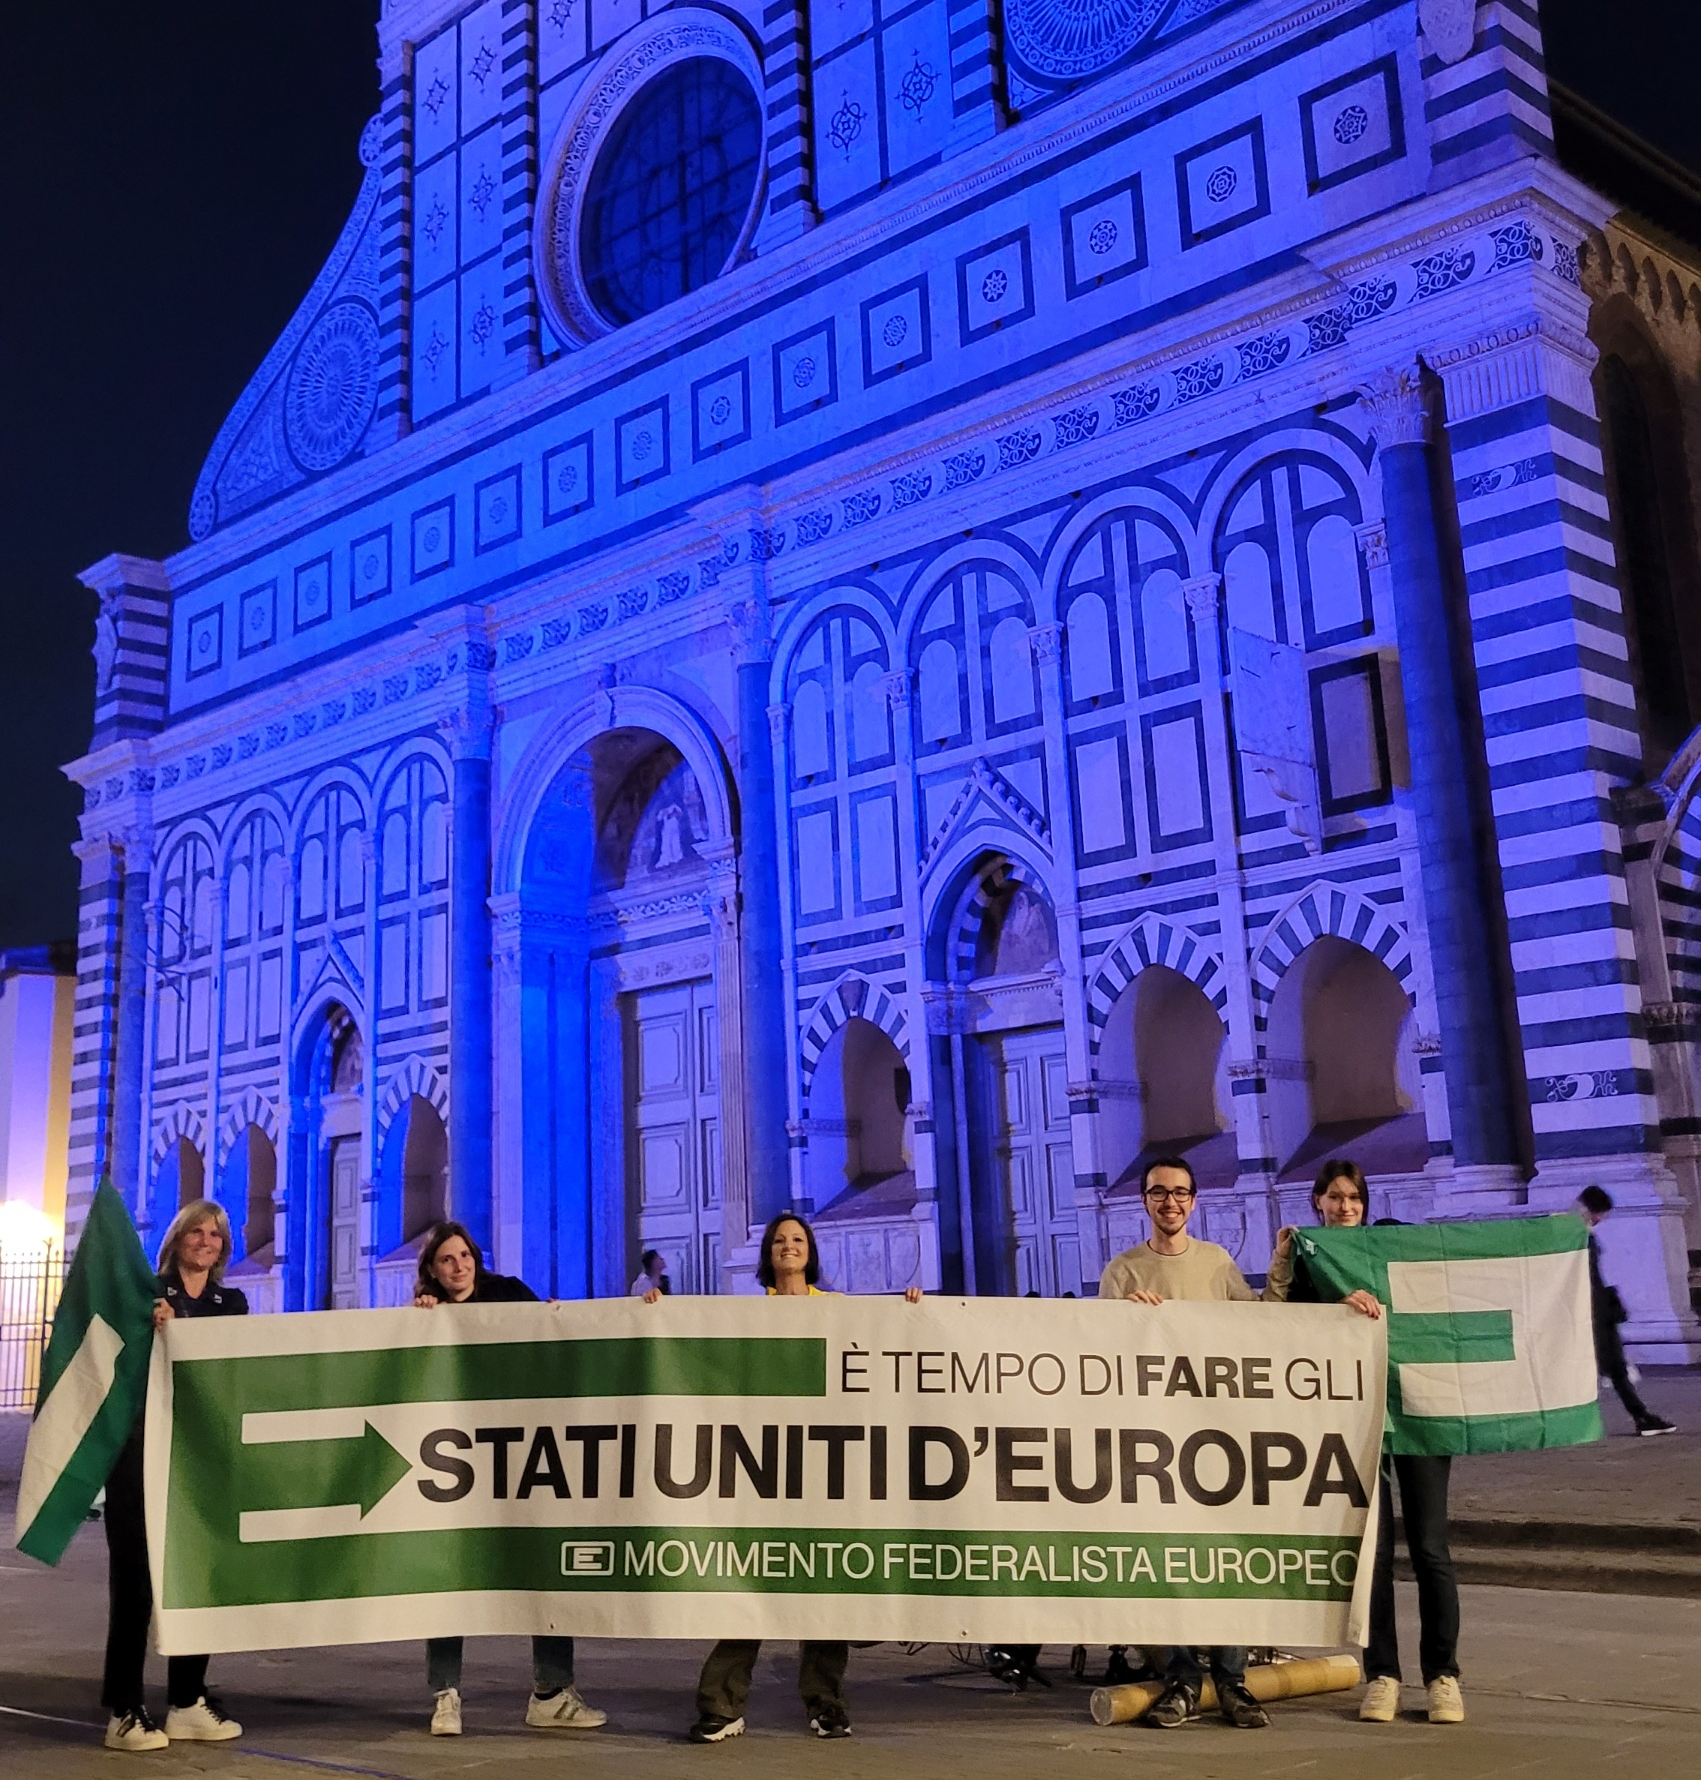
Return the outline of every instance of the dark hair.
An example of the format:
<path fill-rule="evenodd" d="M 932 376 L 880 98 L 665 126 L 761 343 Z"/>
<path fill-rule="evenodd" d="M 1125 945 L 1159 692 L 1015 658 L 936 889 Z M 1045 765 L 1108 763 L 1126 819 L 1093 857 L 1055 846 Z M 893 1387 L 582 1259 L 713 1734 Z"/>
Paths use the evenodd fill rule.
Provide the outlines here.
<path fill-rule="evenodd" d="M 1144 1199 L 1153 1172 L 1161 1167 L 1186 1173 L 1189 1192 L 1193 1195 L 1197 1196 L 1197 1181 L 1190 1164 L 1183 1158 L 1176 1156 L 1160 1156 L 1148 1162 L 1141 1176 L 1141 1195 Z"/>
<path fill-rule="evenodd" d="M 640 1269 L 647 1272 L 652 1261 L 660 1258 L 660 1251 L 654 1248 L 648 1248 L 643 1251 L 640 1258 Z"/>
<path fill-rule="evenodd" d="M 420 1254 L 418 1269 L 418 1289 L 435 1297 L 442 1289 L 432 1269 L 438 1252 L 450 1240 L 458 1236 L 464 1241 L 473 1256 L 475 1265 L 475 1292 L 485 1276 L 486 1270 L 482 1249 L 463 1223 L 447 1219 L 434 1225 Z"/>
<path fill-rule="evenodd" d="M 1345 1158 L 1336 1158 L 1325 1161 L 1317 1175 L 1311 1191 L 1313 1212 L 1318 1212 L 1321 1200 L 1330 1185 L 1340 1179 L 1350 1183 L 1358 1194 L 1364 1219 L 1368 1223 L 1370 1212 L 1368 1185 L 1362 1170 L 1356 1162 Z"/>
<path fill-rule="evenodd" d="M 804 1230 L 807 1243 L 807 1257 L 805 1267 L 805 1278 L 808 1285 L 817 1285 L 820 1275 L 819 1251 L 813 1230 L 805 1219 L 793 1211 L 785 1211 L 772 1218 L 763 1232 L 757 1268 L 757 1280 L 766 1290 L 776 1288 L 776 1278 L 771 1252 L 774 1239 L 780 1226 L 786 1222 L 795 1222 Z"/>
<path fill-rule="evenodd" d="M 1588 1185 L 1583 1188 L 1578 1196 L 1579 1203 L 1597 1217 L 1604 1217 L 1614 1210 L 1615 1201 L 1605 1190 L 1597 1185 Z"/>

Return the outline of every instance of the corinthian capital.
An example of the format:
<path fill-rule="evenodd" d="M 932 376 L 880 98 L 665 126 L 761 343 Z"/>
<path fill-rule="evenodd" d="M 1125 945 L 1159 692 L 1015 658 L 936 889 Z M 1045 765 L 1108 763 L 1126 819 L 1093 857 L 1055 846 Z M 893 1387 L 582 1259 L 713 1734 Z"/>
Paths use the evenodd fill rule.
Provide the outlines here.
<path fill-rule="evenodd" d="M 1215 571 L 1183 581 L 1181 591 L 1196 626 L 1214 620 L 1218 610 L 1224 577 Z"/>
<path fill-rule="evenodd" d="M 1429 415 L 1422 384 L 1420 366 L 1415 362 L 1382 370 L 1358 390 L 1360 402 L 1368 410 L 1373 434 L 1380 449 L 1398 445 L 1427 443 L 1429 435 Z"/>

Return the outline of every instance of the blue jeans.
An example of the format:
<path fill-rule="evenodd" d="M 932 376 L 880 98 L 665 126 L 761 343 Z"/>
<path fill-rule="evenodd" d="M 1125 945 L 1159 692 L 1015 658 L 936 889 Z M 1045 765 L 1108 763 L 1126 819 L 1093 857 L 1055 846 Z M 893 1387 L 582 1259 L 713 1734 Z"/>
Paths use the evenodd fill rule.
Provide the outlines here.
<path fill-rule="evenodd" d="M 1209 1651 L 1211 1674 L 1220 1698 L 1225 1687 L 1243 1687 L 1248 1653 L 1246 1647 L 1212 1647 Z M 1169 1647 L 1165 1664 L 1165 1678 L 1168 1683 L 1184 1685 L 1197 1695 L 1202 1685 L 1203 1673 L 1193 1647 Z"/>
<path fill-rule="evenodd" d="M 574 1645 L 571 1637 L 535 1636 L 532 1641 L 534 1678 L 534 1689 L 540 1696 L 551 1694 L 572 1684 L 574 1676 Z M 464 1641 L 461 1637 L 434 1638 L 427 1642 L 428 1683 L 434 1693 L 461 1686 Z"/>

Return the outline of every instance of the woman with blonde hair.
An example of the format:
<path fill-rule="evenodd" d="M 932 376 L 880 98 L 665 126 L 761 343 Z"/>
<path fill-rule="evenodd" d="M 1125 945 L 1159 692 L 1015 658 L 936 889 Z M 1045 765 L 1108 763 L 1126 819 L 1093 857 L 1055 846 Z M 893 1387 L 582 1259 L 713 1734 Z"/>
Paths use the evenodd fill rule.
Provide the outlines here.
<path fill-rule="evenodd" d="M 143 1475 L 144 1417 L 140 1414 L 107 1480 L 104 1524 L 109 1556 L 109 1624 L 102 1700 L 111 1715 L 104 1739 L 108 1748 L 133 1752 L 161 1749 L 171 1741 L 220 1741 L 239 1737 L 242 1730 L 206 1692 L 207 1656 L 174 1656 L 168 1660 L 168 1712 L 162 1728 L 149 1714 L 144 1701 L 144 1669 L 153 1598 L 147 1551 Z M 153 1321 L 157 1330 L 176 1317 L 244 1315 L 249 1309 L 243 1292 L 222 1282 L 233 1246 L 228 1214 L 214 1201 L 201 1197 L 184 1206 L 169 1225 L 157 1256 L 158 1291 Z"/>

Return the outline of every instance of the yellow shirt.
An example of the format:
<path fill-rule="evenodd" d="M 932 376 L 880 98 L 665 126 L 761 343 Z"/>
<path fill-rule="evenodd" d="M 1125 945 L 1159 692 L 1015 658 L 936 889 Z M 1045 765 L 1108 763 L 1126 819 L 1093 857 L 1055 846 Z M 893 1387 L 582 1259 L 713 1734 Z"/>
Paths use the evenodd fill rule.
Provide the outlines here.
<path fill-rule="evenodd" d="M 809 1285 L 807 1295 L 816 1296 L 838 1295 L 839 1294 L 824 1291 L 813 1285 Z M 775 1287 L 767 1287 L 764 1295 L 773 1296 L 780 1295 Z"/>

